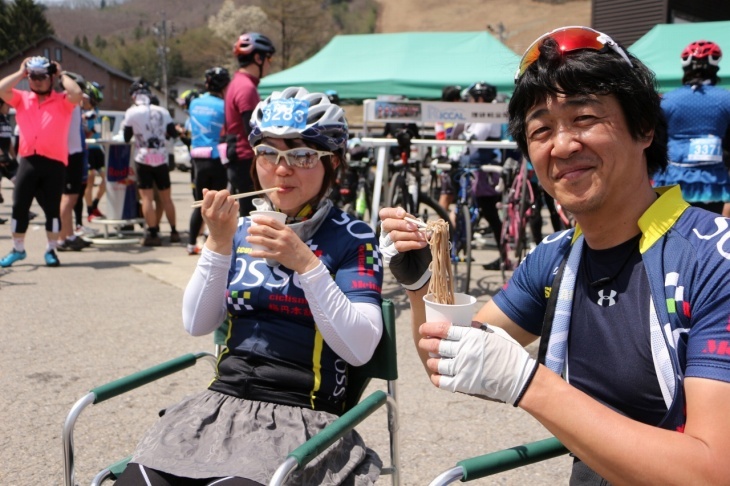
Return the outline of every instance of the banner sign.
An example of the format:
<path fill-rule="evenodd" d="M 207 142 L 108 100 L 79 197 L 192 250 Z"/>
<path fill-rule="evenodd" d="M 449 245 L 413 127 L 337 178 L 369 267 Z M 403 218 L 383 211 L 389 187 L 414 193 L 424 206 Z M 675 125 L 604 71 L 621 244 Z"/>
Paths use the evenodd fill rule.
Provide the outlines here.
<path fill-rule="evenodd" d="M 386 122 L 431 124 L 438 123 L 495 123 L 502 124 L 508 122 L 508 116 L 507 103 L 475 103 L 453 102 L 411 101 L 364 100 L 364 121 Z"/>

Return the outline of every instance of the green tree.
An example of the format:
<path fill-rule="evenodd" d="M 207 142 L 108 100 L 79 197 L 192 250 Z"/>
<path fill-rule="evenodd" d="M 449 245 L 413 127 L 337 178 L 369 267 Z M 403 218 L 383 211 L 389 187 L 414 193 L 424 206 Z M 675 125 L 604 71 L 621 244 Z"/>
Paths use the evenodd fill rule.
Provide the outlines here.
<path fill-rule="evenodd" d="M 335 27 L 330 11 L 321 0 L 271 0 L 263 4 L 262 8 L 277 33 L 277 54 L 281 60 L 281 65 L 283 69 L 302 61 L 315 53 L 331 39 L 335 32 Z"/>
<path fill-rule="evenodd" d="M 41 39 L 54 34 L 54 29 L 45 17 L 46 7 L 31 0 L 15 0 L 11 3 L 6 3 L 5 0 L 0 0 L 0 59 L 4 59 Z"/>

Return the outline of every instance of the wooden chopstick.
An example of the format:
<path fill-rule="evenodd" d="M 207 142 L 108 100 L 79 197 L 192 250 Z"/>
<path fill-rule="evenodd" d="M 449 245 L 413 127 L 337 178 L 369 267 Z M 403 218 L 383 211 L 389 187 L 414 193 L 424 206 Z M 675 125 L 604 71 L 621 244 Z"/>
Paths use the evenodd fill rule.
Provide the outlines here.
<path fill-rule="evenodd" d="M 235 194 L 231 196 L 234 199 L 239 199 L 256 195 L 272 192 L 279 190 L 278 186 L 272 188 L 264 189 L 256 191 L 253 191 L 245 193 Z M 204 200 L 200 200 L 195 202 L 190 206 L 193 208 L 197 208 L 202 207 L 203 201 Z"/>
<path fill-rule="evenodd" d="M 410 223 L 414 224 L 420 228 L 424 229 L 427 228 L 427 224 L 423 222 L 422 221 L 407 217 L 404 217 L 404 220 Z"/>

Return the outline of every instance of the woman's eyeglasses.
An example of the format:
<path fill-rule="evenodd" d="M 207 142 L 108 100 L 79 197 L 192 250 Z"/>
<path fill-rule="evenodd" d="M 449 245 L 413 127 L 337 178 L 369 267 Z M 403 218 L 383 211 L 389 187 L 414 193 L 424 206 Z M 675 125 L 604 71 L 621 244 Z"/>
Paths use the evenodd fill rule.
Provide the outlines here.
<path fill-rule="evenodd" d="M 34 81 L 43 81 L 49 78 L 49 74 L 41 74 L 31 73 L 30 75 L 29 73 L 29 78 Z"/>
<path fill-rule="evenodd" d="M 610 49 L 620 55 L 630 67 L 634 66 L 625 51 L 614 41 L 607 35 L 587 27 L 577 26 L 570 26 L 557 29 L 543 35 L 531 44 L 525 52 L 519 64 L 518 70 L 515 75 L 515 84 L 520 79 L 525 72 L 539 57 L 540 53 L 539 49 L 545 38 L 550 37 L 554 39 L 557 43 L 561 52 L 564 53 L 582 49 L 589 49 L 599 51 Z"/>
<path fill-rule="evenodd" d="M 326 151 L 320 151 L 305 147 L 299 147 L 286 150 L 280 150 L 264 144 L 255 146 L 254 150 L 256 158 L 265 161 L 274 166 L 278 165 L 281 157 L 283 157 L 289 167 L 305 169 L 313 169 L 323 156 L 331 156 L 334 152 Z"/>

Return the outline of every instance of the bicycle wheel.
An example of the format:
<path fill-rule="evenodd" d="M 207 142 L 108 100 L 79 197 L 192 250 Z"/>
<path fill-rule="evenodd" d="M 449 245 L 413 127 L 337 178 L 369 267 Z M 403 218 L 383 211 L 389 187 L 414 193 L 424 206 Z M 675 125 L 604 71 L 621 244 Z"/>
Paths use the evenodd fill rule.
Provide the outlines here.
<path fill-rule="evenodd" d="M 413 211 L 413 199 L 408 191 L 408 186 L 406 176 L 404 173 L 400 172 L 395 174 L 390 181 L 386 201 L 386 205 L 390 207 L 401 207 L 411 214 L 417 215 Z"/>
<path fill-rule="evenodd" d="M 361 182 L 358 188 L 355 205 L 355 216 L 359 219 L 369 223 L 371 217 L 371 197 L 366 183 Z"/>
<path fill-rule="evenodd" d="M 451 242 L 452 250 L 451 250 L 454 281 L 454 292 L 468 293 L 470 285 L 471 269 L 472 258 L 471 254 L 472 250 L 472 215 L 468 205 L 459 205 L 456 210 L 454 229 L 452 233 Z"/>
<path fill-rule="evenodd" d="M 506 271 L 514 270 L 515 264 L 511 257 L 517 238 L 517 227 L 516 223 L 517 217 L 517 205 L 519 200 L 516 197 L 516 191 L 513 185 L 509 190 L 503 202 L 503 221 L 502 230 L 500 238 L 500 257 L 502 261 L 501 267 L 503 279 L 506 283 Z"/>

